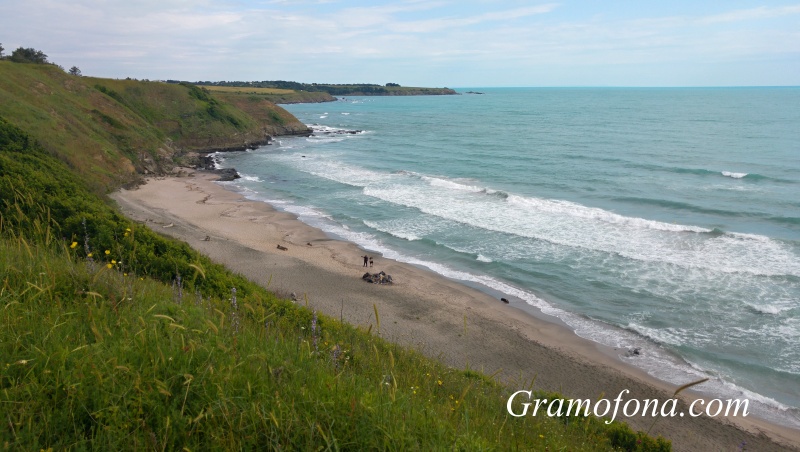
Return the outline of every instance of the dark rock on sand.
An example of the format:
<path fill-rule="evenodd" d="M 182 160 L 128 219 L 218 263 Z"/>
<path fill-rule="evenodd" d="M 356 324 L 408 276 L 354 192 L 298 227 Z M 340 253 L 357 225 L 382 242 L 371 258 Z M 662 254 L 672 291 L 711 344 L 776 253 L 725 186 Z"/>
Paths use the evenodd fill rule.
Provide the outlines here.
<path fill-rule="evenodd" d="M 362 280 L 375 284 L 392 284 L 393 282 L 391 275 L 386 274 L 385 272 L 381 271 L 382 272 L 372 274 L 368 272 L 362 276 Z"/>
<path fill-rule="evenodd" d="M 219 169 L 213 170 L 214 173 L 219 175 L 219 181 L 232 181 L 241 177 L 238 173 L 235 168 L 227 168 L 223 169 Z"/>

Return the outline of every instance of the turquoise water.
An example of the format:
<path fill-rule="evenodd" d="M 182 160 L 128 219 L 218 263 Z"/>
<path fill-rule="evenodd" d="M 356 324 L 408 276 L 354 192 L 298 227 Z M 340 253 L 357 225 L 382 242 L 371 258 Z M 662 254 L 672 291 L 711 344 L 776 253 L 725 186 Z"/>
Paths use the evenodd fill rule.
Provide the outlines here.
<path fill-rule="evenodd" d="M 581 336 L 622 349 L 641 348 L 641 355 L 623 359 L 677 385 L 708 375 L 713 379 L 699 388 L 711 396 L 749 398 L 761 416 L 800 428 L 800 243 L 800 88 L 634 89 L 476 89 L 485 95 L 347 98 L 334 103 L 289 105 L 285 108 L 318 131 L 313 137 L 281 138 L 273 146 L 220 156 L 222 167 L 235 167 L 246 177 L 233 184 L 247 195 L 298 215 L 301 220 L 391 258 L 422 265 L 444 275 L 504 293 L 515 305 L 528 304 L 563 319 Z"/>

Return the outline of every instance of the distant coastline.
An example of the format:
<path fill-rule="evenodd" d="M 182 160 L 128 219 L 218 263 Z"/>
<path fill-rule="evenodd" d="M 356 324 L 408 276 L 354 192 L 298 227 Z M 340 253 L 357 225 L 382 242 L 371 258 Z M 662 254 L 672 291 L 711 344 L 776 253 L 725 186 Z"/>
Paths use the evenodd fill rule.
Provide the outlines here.
<path fill-rule="evenodd" d="M 295 92 L 307 94 L 325 93 L 331 96 L 408 96 L 431 95 L 458 95 L 459 93 L 448 87 L 410 87 L 402 86 L 396 83 L 387 83 L 383 85 L 366 83 L 344 84 L 306 83 L 276 80 L 278 81 L 196 81 L 191 84 L 205 87 L 209 89 L 223 89 L 227 91 L 255 92 L 255 90 L 270 90 L 273 94 Z M 182 83 L 175 80 L 167 80 L 167 83 Z"/>

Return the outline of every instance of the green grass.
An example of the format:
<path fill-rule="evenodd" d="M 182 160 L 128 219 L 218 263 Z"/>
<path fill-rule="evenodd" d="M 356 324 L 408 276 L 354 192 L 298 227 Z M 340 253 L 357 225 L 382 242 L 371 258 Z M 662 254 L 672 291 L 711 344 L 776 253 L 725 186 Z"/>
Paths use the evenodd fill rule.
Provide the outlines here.
<path fill-rule="evenodd" d="M 607 450 L 613 446 L 610 430 L 593 417 L 566 422 L 548 418 L 510 419 L 503 409 L 507 391 L 490 380 L 448 368 L 415 353 L 328 318 L 319 315 L 315 334 L 312 330 L 312 312 L 261 293 L 237 298 L 238 311 L 228 299 L 199 299 L 188 293 L 178 300 L 175 290 L 154 280 L 87 263 L 66 246 L 43 247 L 19 238 L 0 240 L 0 274 L 4 280 L 0 295 L 0 379 L 2 428 L 0 439 L 11 447 L 32 450 L 36 448 L 198 450 L 251 448 L 288 449 L 461 449 L 470 450 L 542 448 L 580 450 Z"/>
<path fill-rule="evenodd" d="M 330 94 L 323 92 L 318 92 L 298 91 L 287 89 L 250 87 L 214 86 L 202 86 L 215 94 L 215 96 L 232 103 L 243 109 L 253 115 L 252 109 L 243 108 L 239 99 L 247 99 L 253 102 L 260 102 L 265 101 L 275 104 L 308 103 L 312 103 L 331 102 L 337 99 Z"/>
<path fill-rule="evenodd" d="M 104 193 L 137 179 L 142 172 L 161 173 L 173 166 L 185 152 L 238 147 L 265 140 L 266 135 L 290 134 L 307 128 L 286 111 L 274 105 L 256 105 L 245 111 L 201 88 L 194 85 L 70 76 L 54 65 L 24 64 L 0 61 L 0 116 L 29 133 L 50 153 L 68 164 L 72 170 L 84 176 L 98 193 Z M 282 121 L 275 122 L 273 112 L 277 111 Z"/>
<path fill-rule="evenodd" d="M 203 86 L 213 92 L 219 92 L 243 94 L 271 95 L 290 94 L 297 92 L 289 89 L 250 87 L 219 86 L 210 85 Z"/>
<path fill-rule="evenodd" d="M 504 408 L 510 390 L 478 372 L 453 369 L 375 336 L 379 324 L 360 330 L 282 299 L 199 255 L 185 244 L 169 240 L 125 219 L 89 189 L 88 183 L 22 131 L 0 118 L 0 444 L 9 449 L 196 450 L 266 449 L 271 450 L 407 450 L 669 450 L 669 442 L 635 433 L 620 422 L 607 426 L 599 418 L 510 417 Z M 558 395 L 539 394 L 550 399 Z"/>

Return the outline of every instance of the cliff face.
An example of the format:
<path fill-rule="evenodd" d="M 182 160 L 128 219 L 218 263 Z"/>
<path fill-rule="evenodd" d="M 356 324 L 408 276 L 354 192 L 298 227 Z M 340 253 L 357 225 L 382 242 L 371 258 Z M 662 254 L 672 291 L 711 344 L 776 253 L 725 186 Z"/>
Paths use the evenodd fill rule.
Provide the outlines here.
<path fill-rule="evenodd" d="M 262 99 L 255 101 L 244 98 L 222 97 L 192 85 L 130 80 L 117 80 L 72 76 L 51 65 L 14 63 L 0 60 L 0 116 L 25 131 L 53 155 L 64 161 L 102 192 L 137 179 L 143 174 L 169 173 L 176 164 L 193 164 L 192 156 L 205 151 L 243 149 L 267 142 L 271 136 L 282 135 L 309 134 L 310 130 L 282 108 Z"/>

